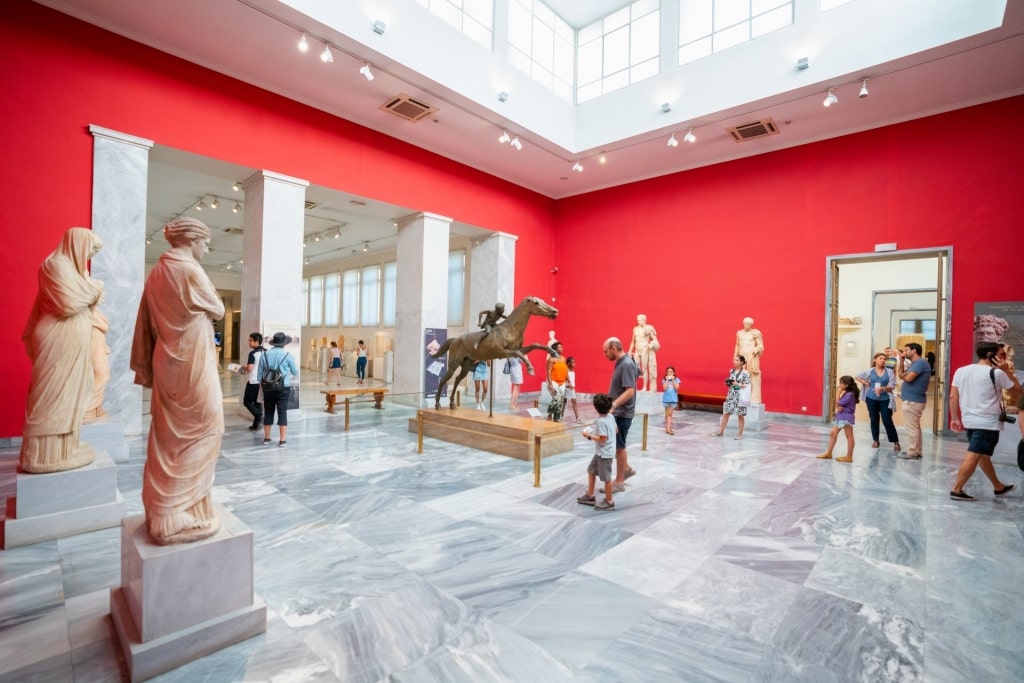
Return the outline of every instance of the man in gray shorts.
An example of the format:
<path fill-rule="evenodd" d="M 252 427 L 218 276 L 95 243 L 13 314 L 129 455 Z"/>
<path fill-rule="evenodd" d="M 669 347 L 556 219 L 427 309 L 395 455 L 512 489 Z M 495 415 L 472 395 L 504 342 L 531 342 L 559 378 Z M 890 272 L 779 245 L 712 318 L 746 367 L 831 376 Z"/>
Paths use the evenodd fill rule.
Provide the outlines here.
<path fill-rule="evenodd" d="M 617 427 L 615 456 L 616 466 L 616 475 L 613 486 L 614 492 L 623 492 L 625 488 L 624 480 L 636 474 L 636 471 L 629 466 L 626 445 L 626 440 L 635 412 L 635 399 L 637 379 L 637 366 L 633 359 L 624 352 L 621 341 L 615 337 L 610 337 L 603 343 L 603 351 L 606 357 L 615 364 L 608 393 L 613 397 L 612 411 Z"/>

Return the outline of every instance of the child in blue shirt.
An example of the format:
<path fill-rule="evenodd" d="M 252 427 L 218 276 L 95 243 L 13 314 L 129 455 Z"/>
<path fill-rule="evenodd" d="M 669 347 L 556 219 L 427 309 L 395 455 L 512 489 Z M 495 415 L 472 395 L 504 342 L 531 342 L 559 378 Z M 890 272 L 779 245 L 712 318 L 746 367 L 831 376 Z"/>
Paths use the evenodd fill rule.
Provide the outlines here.
<path fill-rule="evenodd" d="M 855 408 L 859 400 L 859 389 L 853 377 L 849 376 L 842 376 L 839 381 L 840 386 L 837 394 L 836 411 L 828 447 L 825 452 L 818 456 L 818 459 L 831 459 L 833 449 L 836 443 L 839 430 L 843 431 L 847 441 L 847 453 L 845 457 L 838 457 L 835 461 L 849 463 L 853 462 L 854 438 L 852 428 L 855 422 Z"/>
<path fill-rule="evenodd" d="M 680 385 L 680 381 L 676 374 L 673 366 L 666 367 L 666 373 L 663 383 L 664 392 L 662 401 L 665 413 L 665 430 L 667 434 L 671 435 L 675 434 L 672 428 L 672 416 L 678 402 L 678 390 Z"/>
<path fill-rule="evenodd" d="M 599 511 L 609 511 L 614 509 L 613 494 L 613 466 L 615 451 L 616 424 L 613 416 L 609 414 L 614 400 L 609 394 L 604 393 L 593 396 L 593 405 L 599 416 L 592 429 L 584 429 L 582 433 L 585 439 L 595 442 L 595 453 L 587 469 L 588 475 L 588 486 L 586 494 L 577 498 L 578 503 L 592 506 Z M 597 477 L 603 482 L 605 495 L 603 500 L 597 501 L 594 495 Z"/>

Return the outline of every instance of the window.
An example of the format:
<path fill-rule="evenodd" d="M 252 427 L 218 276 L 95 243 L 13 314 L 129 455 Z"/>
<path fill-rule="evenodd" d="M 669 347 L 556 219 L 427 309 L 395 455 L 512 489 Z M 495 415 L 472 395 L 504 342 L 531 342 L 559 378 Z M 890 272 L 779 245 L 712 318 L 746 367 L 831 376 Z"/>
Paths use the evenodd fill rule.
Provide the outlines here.
<path fill-rule="evenodd" d="M 308 277 L 303 280 L 303 303 L 301 325 L 306 327 L 308 324 L 308 314 L 310 290 L 310 283 Z"/>
<path fill-rule="evenodd" d="M 340 273 L 332 273 L 324 276 L 324 326 L 329 327 L 337 327 L 339 324 L 340 306 Z"/>
<path fill-rule="evenodd" d="M 508 45 L 508 61 L 567 101 L 571 101 L 573 88 L 573 68 L 575 31 L 540 0 L 509 0 Z"/>
<path fill-rule="evenodd" d="M 419 4 L 488 49 L 492 49 L 493 15 L 493 0 L 416 0 Z"/>
<path fill-rule="evenodd" d="M 577 35 L 577 50 L 576 99 L 578 103 L 589 100 L 658 74 L 660 47 L 660 0 L 639 0 L 579 31 Z"/>
<path fill-rule="evenodd" d="M 378 326 L 380 317 L 380 266 L 375 265 L 362 268 L 361 272 L 360 295 L 360 325 L 366 327 Z"/>
<path fill-rule="evenodd" d="M 915 334 L 922 334 L 926 341 L 935 341 L 936 337 L 936 321 L 919 319 L 915 320 L 908 320 L 904 319 L 900 321 L 900 327 L 899 331 L 900 335 Z"/>
<path fill-rule="evenodd" d="M 465 249 L 449 253 L 448 272 L 448 295 L 447 320 L 449 327 L 456 326 L 461 326 L 465 324 L 465 316 L 464 312 L 465 298 L 466 253 Z"/>
<path fill-rule="evenodd" d="M 396 326 L 397 284 L 397 262 L 391 262 L 383 265 L 383 304 L 382 308 L 383 312 L 383 325 L 388 326 Z"/>
<path fill-rule="evenodd" d="M 842 5 L 852 1 L 853 0 L 820 0 L 820 11 L 826 11 Z"/>
<path fill-rule="evenodd" d="M 682 65 L 793 24 L 793 0 L 679 0 L 679 42 L 678 63 Z"/>
<path fill-rule="evenodd" d="M 359 325 L 359 270 L 349 270 L 342 273 L 342 327 L 355 327 Z"/>
<path fill-rule="evenodd" d="M 323 325 L 323 276 L 315 276 L 310 278 L 309 317 L 309 326 L 318 327 Z"/>

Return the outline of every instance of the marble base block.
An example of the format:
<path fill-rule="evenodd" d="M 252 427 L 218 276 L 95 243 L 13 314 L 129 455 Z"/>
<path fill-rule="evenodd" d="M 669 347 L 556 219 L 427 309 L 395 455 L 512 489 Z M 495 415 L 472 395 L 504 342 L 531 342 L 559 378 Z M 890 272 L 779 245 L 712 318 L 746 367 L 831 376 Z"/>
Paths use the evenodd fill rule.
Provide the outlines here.
<path fill-rule="evenodd" d="M 764 403 L 751 403 L 747 409 L 747 414 L 745 420 L 745 430 L 761 431 L 765 430 L 769 421 Z"/>
<path fill-rule="evenodd" d="M 4 548 L 13 548 L 116 526 L 124 515 L 124 501 L 117 488 L 116 467 L 108 454 L 99 450 L 93 463 L 73 470 L 40 474 L 16 473 L 15 496 L 7 499 L 2 534 Z"/>
<path fill-rule="evenodd" d="M 110 604 L 111 614 L 132 681 L 142 681 L 264 632 L 266 628 L 266 606 L 253 592 L 253 534 L 245 524 L 221 506 L 216 505 L 222 528 L 214 537 L 193 543 L 164 546 L 157 545 L 148 536 L 144 515 L 136 515 L 122 520 L 122 578 L 120 587 L 111 589 Z"/>
<path fill-rule="evenodd" d="M 105 451 L 116 464 L 129 461 L 129 448 L 125 439 L 125 426 L 123 420 L 109 420 L 82 425 L 81 432 L 81 440 L 89 444 L 97 451 Z"/>

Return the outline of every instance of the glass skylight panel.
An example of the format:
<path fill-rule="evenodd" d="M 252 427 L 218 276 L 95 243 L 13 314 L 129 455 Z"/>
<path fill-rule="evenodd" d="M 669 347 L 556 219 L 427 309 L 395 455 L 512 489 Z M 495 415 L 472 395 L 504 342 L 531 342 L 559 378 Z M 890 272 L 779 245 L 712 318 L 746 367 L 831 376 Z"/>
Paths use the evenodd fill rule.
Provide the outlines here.
<path fill-rule="evenodd" d="M 854 0 L 820 0 L 820 11 L 826 11 L 853 1 Z"/>
<path fill-rule="evenodd" d="M 508 47 L 507 57 L 509 62 L 564 99 L 571 100 L 573 73 L 574 31 L 540 0 L 509 0 Z"/>
<path fill-rule="evenodd" d="M 493 23 L 493 0 L 416 0 L 420 5 L 425 7 L 451 25 L 488 49 L 492 49 Z"/>
<path fill-rule="evenodd" d="M 660 34 L 660 0 L 638 0 L 577 32 L 577 59 L 576 98 L 579 103 L 659 74 Z"/>
<path fill-rule="evenodd" d="M 685 64 L 793 24 L 793 0 L 679 0 L 679 65 Z"/>

